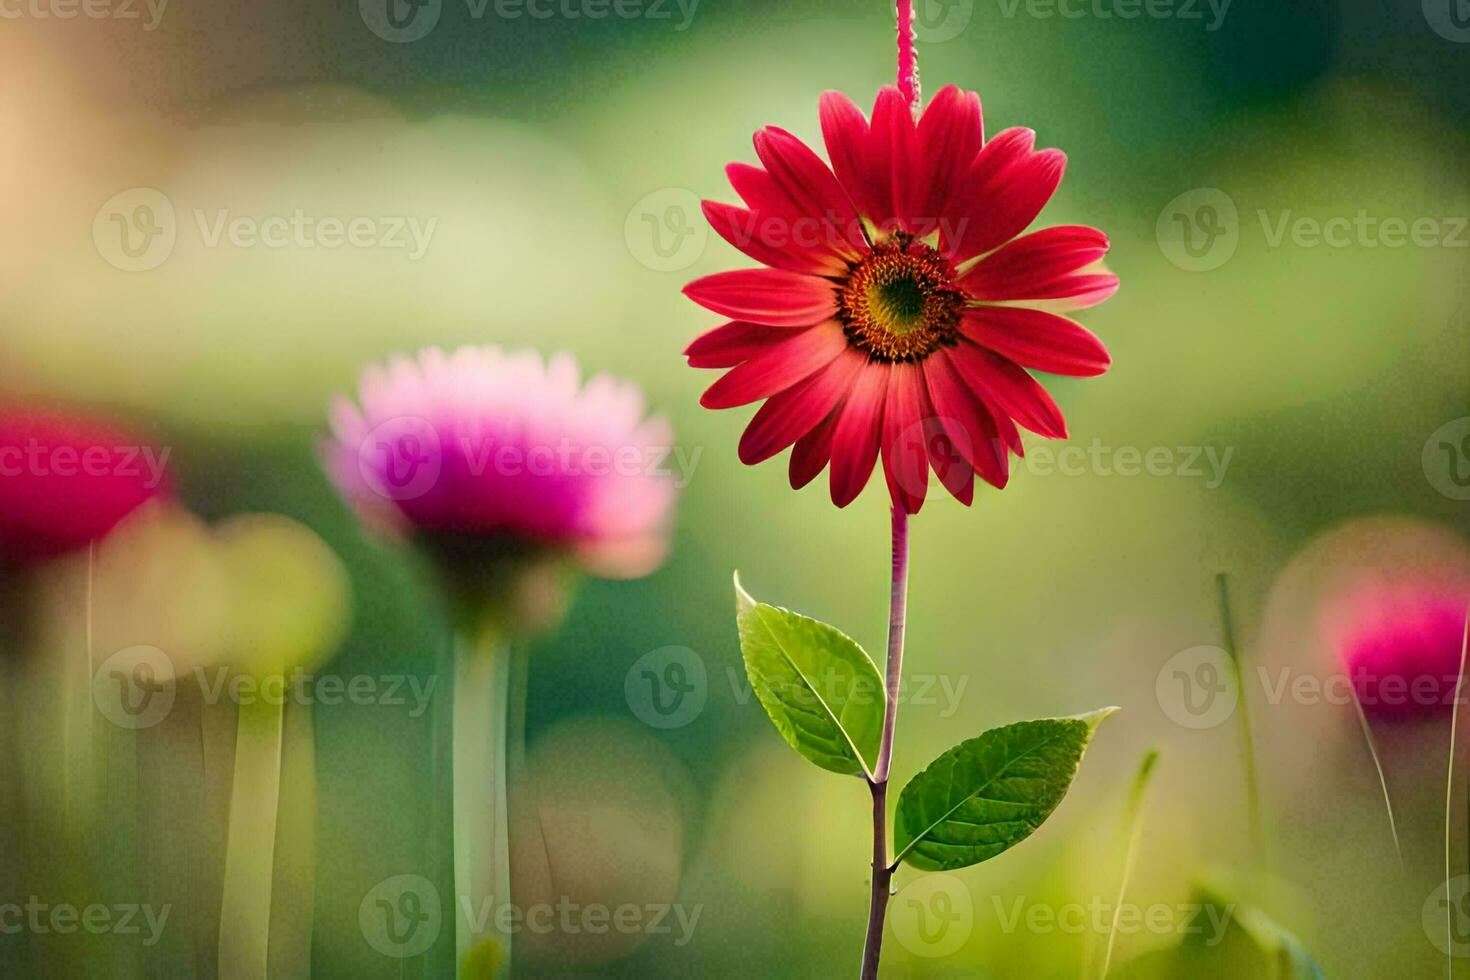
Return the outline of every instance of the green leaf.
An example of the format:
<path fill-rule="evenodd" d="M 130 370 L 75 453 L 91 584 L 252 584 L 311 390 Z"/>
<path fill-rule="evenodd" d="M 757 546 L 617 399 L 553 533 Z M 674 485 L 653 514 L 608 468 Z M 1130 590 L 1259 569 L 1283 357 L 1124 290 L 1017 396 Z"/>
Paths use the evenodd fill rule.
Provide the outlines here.
<path fill-rule="evenodd" d="M 896 815 L 895 842 L 900 859 L 921 870 L 952 870 L 978 864 L 1005 851 L 1033 833 L 1062 800 L 1074 777 L 1082 756 L 1099 722 L 1119 709 L 1107 708 L 1079 716 L 1021 722 L 991 730 L 947 750 L 909 783 L 900 794 Z"/>
<path fill-rule="evenodd" d="M 1246 976 L 1272 980 L 1323 980 L 1323 972 L 1299 940 L 1257 906 L 1236 900 L 1218 886 L 1209 884 L 1198 887 L 1193 902 L 1197 910 L 1187 926 L 1185 939 L 1179 945 L 1146 953 L 1123 964 L 1113 976 L 1113 980 L 1228 980 Z"/>
<path fill-rule="evenodd" d="M 869 775 L 876 764 L 886 701 L 882 677 L 868 654 L 853 640 L 825 623 L 754 600 L 742 587 L 737 572 L 735 579 L 737 618 L 744 661 L 753 690 L 783 738 L 803 756 L 826 770 L 849 775 Z"/>

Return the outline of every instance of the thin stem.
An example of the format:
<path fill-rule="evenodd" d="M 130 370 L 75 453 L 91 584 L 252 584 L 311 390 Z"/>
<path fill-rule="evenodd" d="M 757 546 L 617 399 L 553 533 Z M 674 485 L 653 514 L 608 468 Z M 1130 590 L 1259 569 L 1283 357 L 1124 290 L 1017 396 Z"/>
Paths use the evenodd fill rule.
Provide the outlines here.
<path fill-rule="evenodd" d="M 896 0 L 897 24 L 897 49 L 898 53 L 897 84 L 902 96 L 914 112 L 918 111 L 920 100 L 920 90 L 913 23 L 914 19 L 912 0 Z"/>
<path fill-rule="evenodd" d="M 878 759 L 870 785 L 873 801 L 873 834 L 872 887 L 862 969 L 863 980 L 876 980 L 890 887 L 894 869 L 888 862 L 886 818 L 887 787 L 896 728 L 899 688 L 901 679 L 906 613 L 909 548 L 907 512 L 900 506 L 892 508 L 892 554 L 888 651 L 886 665 L 884 721 Z"/>
<path fill-rule="evenodd" d="M 1227 576 L 1224 572 L 1216 574 L 1216 582 L 1222 640 L 1234 673 L 1233 681 L 1238 698 L 1239 735 L 1245 775 L 1251 840 L 1258 859 L 1265 857 L 1265 833 L 1259 789 L 1259 778 L 1246 688 L 1231 607 Z"/>
<path fill-rule="evenodd" d="M 1136 860 L 1142 827 L 1141 813 L 1143 801 L 1150 777 L 1159 757 L 1158 750 L 1150 750 L 1143 758 L 1132 789 L 1125 818 L 1128 828 L 1117 900 L 1115 904 L 1099 974 L 1099 980 L 1106 980 L 1113 954 L 1123 904 Z"/>
<path fill-rule="evenodd" d="M 512 935 L 501 928 L 505 918 L 497 914 L 498 906 L 511 902 L 507 786 L 507 714 L 511 674 L 510 644 L 495 629 L 482 629 L 478 638 L 461 637 L 456 650 L 457 663 L 453 708 L 453 786 L 457 972 L 465 970 L 468 958 L 474 962 L 499 961 L 498 975 L 508 975 Z"/>
<path fill-rule="evenodd" d="M 1385 774 L 1371 729 L 1360 699 L 1355 690 L 1353 700 L 1358 721 L 1378 778 L 1384 799 L 1389 827 L 1401 868 L 1405 866 L 1390 793 Z"/>
<path fill-rule="evenodd" d="M 1453 815 L 1454 761 L 1467 659 L 1470 655 L 1470 607 L 1467 607 L 1465 628 L 1462 640 L 1462 650 L 1456 682 L 1450 729 L 1448 772 L 1446 790 L 1444 846 L 1444 868 L 1447 893 L 1446 912 L 1447 938 L 1447 976 L 1453 980 L 1453 964 L 1455 943 L 1454 922 L 1454 903 L 1448 891 L 1452 868 L 1452 840 L 1451 827 Z"/>
<path fill-rule="evenodd" d="M 263 700 L 240 704 L 228 828 L 218 950 L 221 980 L 265 980 L 267 973 L 276 834 L 279 809 L 283 738 L 284 706 Z"/>

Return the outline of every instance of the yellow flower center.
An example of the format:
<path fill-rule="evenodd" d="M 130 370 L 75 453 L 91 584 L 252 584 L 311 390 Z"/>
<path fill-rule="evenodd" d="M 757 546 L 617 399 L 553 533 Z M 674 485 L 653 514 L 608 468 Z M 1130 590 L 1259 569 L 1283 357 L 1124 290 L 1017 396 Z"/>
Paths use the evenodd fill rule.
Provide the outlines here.
<path fill-rule="evenodd" d="M 965 296 L 955 287 L 952 267 L 936 250 L 904 233 L 896 233 L 852 267 L 845 282 L 839 288 L 839 316 L 850 343 L 878 361 L 920 361 L 940 346 L 954 343 L 959 316 Z"/>

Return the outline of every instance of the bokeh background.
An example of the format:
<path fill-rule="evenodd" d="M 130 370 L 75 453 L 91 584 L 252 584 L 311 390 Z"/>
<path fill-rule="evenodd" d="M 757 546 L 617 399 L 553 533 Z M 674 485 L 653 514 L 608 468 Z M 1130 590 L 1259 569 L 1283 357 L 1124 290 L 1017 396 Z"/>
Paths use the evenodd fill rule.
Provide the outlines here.
<path fill-rule="evenodd" d="M 880 1 L 567 3 L 539 8 L 431 0 L 404 29 L 389 27 L 380 2 L 230 4 L 203 0 L 80 8 L 33 0 L 0 7 L 0 384 L 8 397 L 60 399 L 118 414 L 167 447 L 181 499 L 209 521 L 247 510 L 290 514 L 328 541 L 349 571 L 352 625 L 323 673 L 447 681 L 448 623 L 420 562 L 364 535 L 319 471 L 316 452 L 330 395 L 353 387 L 360 366 L 394 351 L 477 342 L 564 351 L 641 383 L 691 461 L 669 563 L 645 581 L 583 583 L 561 629 L 531 650 L 528 763 L 558 893 L 578 903 L 675 904 L 670 933 L 558 934 L 525 942 L 527 976 L 834 976 L 854 969 L 865 923 L 868 797 L 861 783 L 812 770 L 776 738 L 740 674 L 729 575 L 738 567 L 753 594 L 837 624 L 876 652 L 886 627 L 887 515 L 881 484 L 839 513 L 818 486 L 791 493 L 781 463 L 742 468 L 733 449 L 749 410 L 702 412 L 696 398 L 712 377 L 684 367 L 678 352 L 714 319 L 678 294 L 688 278 L 746 262 L 702 227 L 698 198 L 732 199 L 721 172 L 762 124 L 779 124 L 818 145 L 817 94 L 838 87 L 865 104 L 893 76 L 893 13 Z M 1466 570 L 1470 417 L 1470 12 L 1460 0 L 1130 3 L 1126 0 L 920 0 L 919 60 L 926 90 L 951 82 L 981 92 L 989 131 L 1025 124 L 1070 156 L 1068 176 L 1043 221 L 1088 223 L 1109 232 L 1122 291 L 1083 320 L 1109 344 L 1116 366 L 1102 379 L 1053 383 L 1077 447 L 1108 450 L 1067 473 L 1035 461 L 966 509 L 936 494 L 915 521 L 906 703 L 894 762 L 900 783 L 952 743 L 1007 721 L 1116 704 L 1064 805 L 1036 837 L 995 861 L 949 876 L 947 905 L 900 892 L 884 957 L 890 977 L 1068 977 L 1093 975 L 1102 930 L 1015 924 L 1013 909 L 1117 903 L 1126 790 L 1144 751 L 1160 749 L 1127 902 L 1167 906 L 1166 927 L 1118 934 L 1114 976 L 1181 942 L 1179 909 L 1204 881 L 1290 931 L 1332 977 L 1446 976 L 1446 954 L 1423 920 L 1444 877 L 1447 712 L 1375 728 L 1403 853 L 1396 853 L 1380 785 L 1351 706 L 1271 695 L 1256 667 L 1327 679 L 1336 668 L 1317 611 L 1336 571 L 1384 562 Z M 279 976 L 452 976 L 453 932 L 417 957 L 384 956 L 358 922 L 364 895 L 394 875 L 420 874 L 450 895 L 443 730 L 410 703 L 313 706 L 314 764 L 287 779 L 314 785 L 314 844 L 277 878 L 296 931 Z M 191 901 L 165 825 L 119 815 L 116 860 L 51 900 L 174 903 L 166 942 L 111 935 L 94 947 L 110 975 L 205 975 L 209 904 Z M 1228 573 L 1264 822 L 1253 836 L 1238 707 L 1203 724 L 1174 696 L 1171 657 L 1222 640 L 1214 576 Z M 297 211 L 403 230 L 404 247 L 241 244 L 211 237 L 222 216 L 258 219 Z M 654 724 L 634 667 L 656 651 L 691 664 L 699 690 L 670 728 Z M 0 934 L 0 969 L 37 977 L 65 937 Z M 145 203 L 170 227 L 135 255 L 122 250 L 114 221 Z M 4 847 L 13 854 L 45 849 L 11 791 Z M 1450 841 L 1454 874 L 1467 874 L 1463 762 Z M 1114 453 L 1160 449 L 1158 471 L 1119 475 Z M 11 860 L 5 897 L 37 891 Z M 935 941 L 923 909 L 959 915 Z M 1224 975 L 1262 976 L 1248 951 Z M 1384 223 L 1428 221 L 1416 242 Z"/>

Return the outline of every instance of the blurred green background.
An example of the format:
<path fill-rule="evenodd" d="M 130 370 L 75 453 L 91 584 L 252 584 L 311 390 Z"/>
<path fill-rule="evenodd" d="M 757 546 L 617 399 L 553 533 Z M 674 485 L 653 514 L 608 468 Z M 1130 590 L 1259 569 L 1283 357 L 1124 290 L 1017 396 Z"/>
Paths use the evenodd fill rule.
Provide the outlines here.
<path fill-rule="evenodd" d="M 428 678 L 443 669 L 449 640 L 443 613 L 413 557 L 364 536 L 316 466 L 326 401 L 387 352 L 475 342 L 573 351 L 585 367 L 636 379 L 697 461 L 682 496 L 672 559 L 651 579 L 583 584 L 563 628 L 531 651 L 530 763 L 559 892 L 581 902 L 676 903 L 699 919 L 688 934 L 564 935 L 526 953 L 525 976 L 846 976 L 855 967 L 866 915 L 867 794 L 859 782 L 813 771 L 775 738 L 740 675 L 729 574 L 738 567 L 753 594 L 838 624 L 874 652 L 883 648 L 888 527 L 881 484 L 839 513 L 819 486 L 791 493 L 782 463 L 741 467 L 734 448 L 749 411 L 704 412 L 696 398 L 714 376 L 682 366 L 682 346 L 716 320 L 678 294 L 693 276 L 749 263 L 702 227 L 697 198 L 731 200 L 722 165 L 752 158 L 750 133 L 775 123 L 820 146 L 815 101 L 832 87 L 865 104 L 893 75 L 893 13 L 880 1 L 637 3 L 597 20 L 579 3 L 542 18 L 445 0 L 429 33 L 411 42 L 380 37 L 373 3 L 172 3 L 154 15 L 47 18 L 17 4 L 0 29 L 0 382 L 8 395 L 54 397 L 117 410 L 169 447 L 183 500 L 209 520 L 256 509 L 293 515 L 327 539 L 349 568 L 355 606 L 350 633 L 327 673 Z M 1049 381 L 1079 447 L 1169 449 L 1169 474 L 1125 476 L 1093 464 L 1074 476 L 1020 463 L 1006 492 L 980 491 L 971 510 L 933 493 L 915 523 L 907 672 L 931 686 L 903 709 L 894 767 L 900 783 L 952 743 L 1006 721 L 1117 704 L 1065 804 L 1037 836 L 1003 858 L 952 876 L 972 903 L 958 947 L 933 956 L 896 899 L 884 967 L 890 977 L 1080 977 L 1099 931 L 1006 926 L 1013 907 L 1116 901 L 1125 788 L 1145 749 L 1161 748 L 1129 903 L 1187 903 L 1201 877 L 1225 876 L 1313 952 L 1329 977 L 1444 976 L 1445 960 L 1421 920 L 1442 873 L 1446 715 L 1379 734 L 1405 852 L 1396 857 L 1379 786 L 1349 708 L 1267 701 L 1260 685 L 1246 684 L 1260 766 L 1267 843 L 1252 846 L 1236 717 L 1202 730 L 1179 723 L 1156 682 L 1172 655 L 1220 639 L 1212 577 L 1230 573 L 1243 658 L 1328 670 L 1302 589 L 1280 589 L 1281 574 L 1315 537 L 1387 513 L 1434 525 L 1461 564 L 1470 514 L 1422 455 L 1432 433 L 1470 414 L 1470 170 L 1470 37 L 1461 3 L 1265 2 L 1155 4 L 1128 19 L 1128 1 L 921 0 L 919 60 L 926 91 L 951 82 L 982 93 L 988 131 L 1024 124 L 1069 155 L 1068 177 L 1042 221 L 1096 225 L 1110 234 L 1121 293 L 1082 319 L 1109 344 L 1116 366 L 1101 379 Z M 358 905 L 384 878 L 419 873 L 450 895 L 442 790 L 448 765 L 430 713 L 387 704 L 314 707 L 318 791 L 309 971 L 316 976 L 451 976 L 452 933 L 410 961 L 386 957 L 364 939 Z M 199 217 L 288 215 L 298 208 L 315 215 L 434 222 L 425 249 L 212 245 Z M 626 680 L 639 657 L 675 645 L 704 667 L 703 707 L 672 729 L 644 724 Z M 161 191 L 176 213 L 176 241 L 156 267 L 131 272 L 93 227 L 138 187 Z M 0 964 L 8 975 L 40 975 L 36 937 L 0 934 Z M 1147 928 L 1118 936 L 1113 969 L 1180 940 Z M 188 975 L 194 964 L 167 944 L 134 953 L 151 975 Z M 1435 243 L 1384 243 L 1386 218 L 1431 221 Z M 1455 873 L 1467 870 L 1463 783 L 1456 805 Z M 1309 227 L 1362 216 L 1343 239 L 1313 242 Z M 37 846 L 11 827 L 6 847 Z"/>

